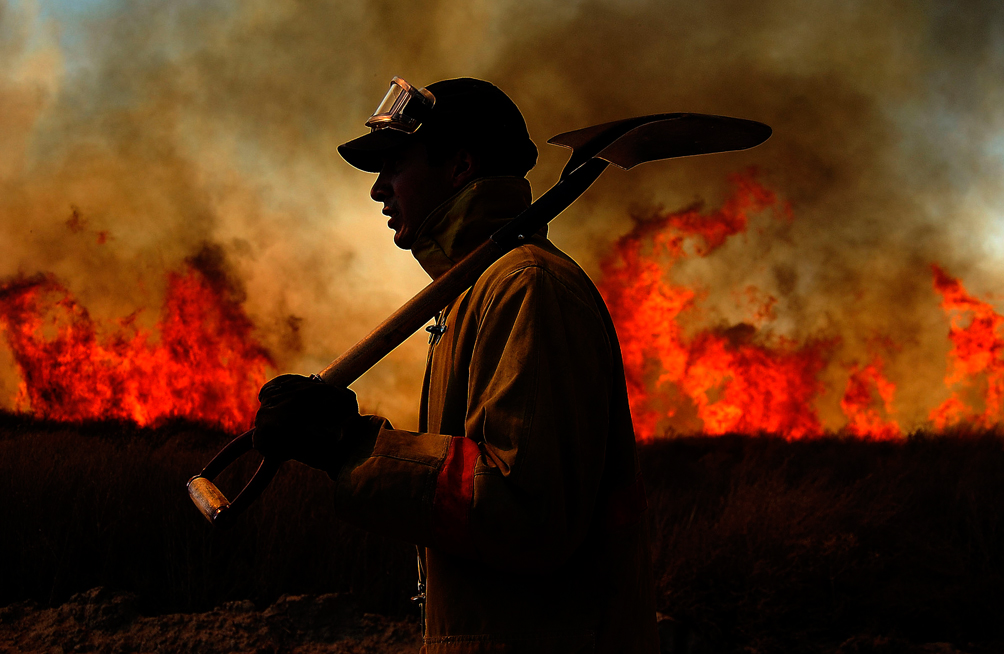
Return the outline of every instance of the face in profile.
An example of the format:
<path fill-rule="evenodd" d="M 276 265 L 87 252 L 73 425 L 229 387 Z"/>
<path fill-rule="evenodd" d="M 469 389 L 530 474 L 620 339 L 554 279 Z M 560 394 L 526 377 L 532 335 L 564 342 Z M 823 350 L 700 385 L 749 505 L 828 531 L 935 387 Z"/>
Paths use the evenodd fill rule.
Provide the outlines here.
<path fill-rule="evenodd" d="M 374 201 L 383 203 L 383 213 L 389 217 L 388 226 L 394 230 L 394 243 L 402 249 L 412 249 L 421 226 L 429 214 L 457 190 L 456 163 L 450 160 L 435 164 L 430 163 L 425 144 L 417 141 L 391 151 L 385 156 L 382 168 L 371 189 L 370 195 Z"/>

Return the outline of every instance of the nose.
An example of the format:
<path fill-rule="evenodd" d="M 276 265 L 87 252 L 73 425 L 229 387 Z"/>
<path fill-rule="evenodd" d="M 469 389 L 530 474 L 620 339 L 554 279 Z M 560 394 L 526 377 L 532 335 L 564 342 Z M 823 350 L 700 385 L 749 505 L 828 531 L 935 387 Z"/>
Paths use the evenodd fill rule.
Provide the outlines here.
<path fill-rule="evenodd" d="M 370 191 L 370 195 L 373 200 L 378 202 L 382 202 L 389 198 L 392 193 L 392 189 L 386 177 L 385 173 L 381 170 Z"/>

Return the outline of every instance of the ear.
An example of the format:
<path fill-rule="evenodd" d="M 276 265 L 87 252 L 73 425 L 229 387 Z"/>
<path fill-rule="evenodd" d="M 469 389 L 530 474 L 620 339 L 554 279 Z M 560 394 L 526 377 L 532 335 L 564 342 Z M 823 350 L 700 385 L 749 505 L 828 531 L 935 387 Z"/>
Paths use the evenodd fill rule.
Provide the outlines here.
<path fill-rule="evenodd" d="M 458 190 L 466 185 L 476 177 L 478 169 L 477 161 L 469 151 L 465 149 L 461 149 L 455 154 L 451 171 L 451 183 L 454 190 Z"/>

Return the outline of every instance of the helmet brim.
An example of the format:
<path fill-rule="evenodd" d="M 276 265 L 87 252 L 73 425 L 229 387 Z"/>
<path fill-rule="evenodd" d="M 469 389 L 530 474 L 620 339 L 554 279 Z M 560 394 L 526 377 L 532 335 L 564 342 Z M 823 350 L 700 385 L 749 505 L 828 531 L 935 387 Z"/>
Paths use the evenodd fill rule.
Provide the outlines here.
<path fill-rule="evenodd" d="M 347 163 L 360 170 L 372 173 L 377 173 L 381 171 L 386 154 L 408 142 L 410 135 L 393 129 L 381 129 L 364 135 L 338 146 L 337 150 L 339 154 Z"/>

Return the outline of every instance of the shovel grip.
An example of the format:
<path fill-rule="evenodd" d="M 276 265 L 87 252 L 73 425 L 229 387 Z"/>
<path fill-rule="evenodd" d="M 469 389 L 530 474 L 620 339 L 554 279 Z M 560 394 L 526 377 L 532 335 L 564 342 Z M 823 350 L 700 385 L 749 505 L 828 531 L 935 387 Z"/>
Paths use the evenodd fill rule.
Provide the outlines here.
<path fill-rule="evenodd" d="M 213 482 L 217 475 L 241 456 L 252 449 L 254 428 L 236 438 L 220 451 L 200 473 L 189 480 L 187 484 L 188 493 L 192 501 L 209 522 L 215 526 L 226 527 L 230 525 L 235 517 L 241 513 L 257 499 L 275 476 L 280 464 L 266 459 L 262 461 L 255 473 L 233 501 L 229 501 Z"/>
<path fill-rule="evenodd" d="M 220 512 L 229 507 L 230 503 L 218 488 L 209 480 L 198 475 L 191 478 L 187 485 L 189 496 L 203 515 L 213 524 Z"/>

